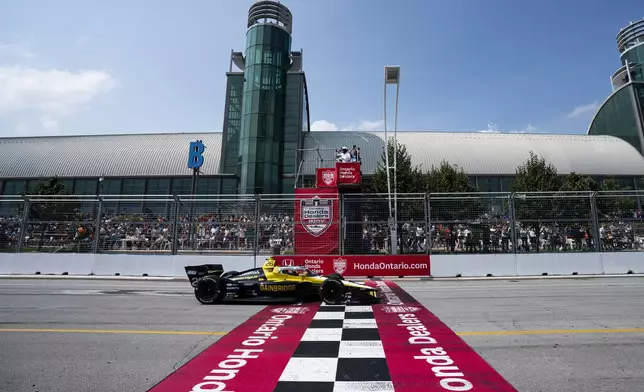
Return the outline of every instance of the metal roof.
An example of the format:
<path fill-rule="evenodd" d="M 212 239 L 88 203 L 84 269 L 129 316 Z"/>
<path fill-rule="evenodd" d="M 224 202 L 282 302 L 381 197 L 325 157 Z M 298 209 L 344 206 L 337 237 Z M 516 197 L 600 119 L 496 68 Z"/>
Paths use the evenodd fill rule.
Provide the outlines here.
<path fill-rule="evenodd" d="M 0 138 L 0 178 L 86 177 L 187 176 L 191 174 L 186 166 L 188 143 L 201 138 L 206 146 L 205 161 L 202 171 L 207 175 L 218 174 L 221 148 L 222 132 L 193 133 L 42 137 Z M 413 163 L 427 169 L 443 160 L 461 166 L 469 175 L 514 175 L 516 168 L 527 160 L 531 150 L 553 164 L 562 175 L 572 171 L 590 175 L 644 176 L 644 158 L 626 141 L 610 136 L 523 134 L 423 132 L 398 132 L 398 142 L 404 144 L 411 155 Z M 309 132 L 305 138 L 305 148 L 318 149 L 325 163 L 319 163 L 318 151 L 305 151 L 304 173 L 313 175 L 315 167 L 333 165 L 334 150 L 345 145 L 350 148 L 355 145 L 361 148 L 364 174 L 373 174 L 384 150 L 384 132 Z"/>
<path fill-rule="evenodd" d="M 440 165 L 442 160 L 461 166 L 469 175 L 514 175 L 517 167 L 525 163 L 531 150 L 553 165 L 561 175 L 574 172 L 591 175 L 632 176 L 644 176 L 644 159 L 635 148 L 621 139 L 609 136 L 534 134 L 471 133 L 434 132 L 399 132 L 397 134 L 398 143 L 405 145 L 412 158 L 412 163 L 426 169 Z M 367 133 L 363 132 L 311 132 L 305 140 L 305 148 L 338 148 L 344 145 L 350 148 L 355 144 L 361 148 L 363 173 L 369 174 L 374 172 L 384 150 L 384 132 Z M 306 172 L 314 170 L 316 152 L 308 150 L 305 159 Z M 331 158 L 332 150 L 328 150 L 325 155 L 320 152 L 324 159 Z"/>
<path fill-rule="evenodd" d="M 66 177 L 90 177 L 191 176 L 191 171 L 187 167 L 189 142 L 201 139 L 206 147 L 204 154 L 204 165 L 201 170 L 207 175 L 217 174 L 219 170 L 219 160 L 221 149 L 221 133 L 185 134 L 175 133 L 170 134 L 101 135 L 9 138 L 0 138 L 0 178 L 48 178 L 53 176 Z"/>

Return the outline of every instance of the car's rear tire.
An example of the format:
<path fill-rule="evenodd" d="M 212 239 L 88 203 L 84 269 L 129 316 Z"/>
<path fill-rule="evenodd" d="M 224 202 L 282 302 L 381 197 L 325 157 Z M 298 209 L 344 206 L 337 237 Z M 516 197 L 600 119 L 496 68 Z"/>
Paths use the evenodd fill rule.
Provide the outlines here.
<path fill-rule="evenodd" d="M 217 277 L 210 276 L 206 276 L 199 279 L 196 284 L 195 289 L 195 296 L 198 301 L 202 304 L 214 304 L 220 302 L 222 296 L 221 293 L 221 288 L 220 279 Z"/>
<path fill-rule="evenodd" d="M 320 290 L 320 294 L 321 300 L 327 304 L 332 305 L 339 305 L 344 303 L 346 297 L 345 294 L 345 289 L 344 285 L 339 279 L 329 278 L 322 283 Z"/>

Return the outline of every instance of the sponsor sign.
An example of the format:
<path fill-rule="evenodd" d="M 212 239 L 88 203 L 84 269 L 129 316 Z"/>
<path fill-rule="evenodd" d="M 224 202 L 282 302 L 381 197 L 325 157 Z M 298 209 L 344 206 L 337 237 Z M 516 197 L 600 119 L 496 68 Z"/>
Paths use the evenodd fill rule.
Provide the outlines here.
<path fill-rule="evenodd" d="M 317 187 L 337 187 L 337 172 L 336 168 L 316 168 L 316 183 Z"/>
<path fill-rule="evenodd" d="M 317 273 L 326 275 L 334 273 L 338 273 L 347 277 L 380 276 L 430 276 L 430 255 L 385 255 L 381 256 L 351 255 L 342 256 L 322 255 L 315 256 L 293 255 L 288 256 L 273 256 L 279 265 L 292 265 L 303 266 Z"/>
<path fill-rule="evenodd" d="M 217 391 L 224 392 L 240 391 L 271 392 L 275 389 L 280 376 L 297 347 L 306 329 L 311 322 L 320 305 L 307 307 L 293 306 L 270 306 L 261 311 L 220 339 L 201 353 L 152 388 L 147 392 L 174 392 L 178 391 L 195 392 Z"/>
<path fill-rule="evenodd" d="M 329 227 L 331 223 L 333 215 L 333 200 L 329 199 L 323 199 L 318 196 L 315 196 L 310 199 L 304 199 L 300 200 L 300 216 L 299 216 L 301 224 L 306 230 L 310 234 L 315 237 L 318 237 L 324 233 Z"/>
<path fill-rule="evenodd" d="M 368 282 L 367 285 L 376 286 L 384 293 L 384 285 L 388 288 L 387 302 L 398 302 L 398 305 L 372 305 L 385 353 L 390 374 L 396 392 L 437 391 L 493 391 L 516 392 L 517 390 L 445 324 L 395 283 L 390 281 Z M 396 299 L 389 301 L 390 297 Z"/>
<path fill-rule="evenodd" d="M 287 285 L 267 284 L 267 285 L 262 284 L 261 286 L 260 284 L 260 291 L 269 292 L 287 292 L 294 291 L 296 290 L 296 286 L 295 284 Z"/>
<path fill-rule="evenodd" d="M 337 189 L 331 188 L 296 188 L 295 212 L 296 222 L 294 232 L 295 251 L 299 254 L 334 254 L 338 252 L 339 244 L 339 206 Z"/>
<path fill-rule="evenodd" d="M 361 183 L 361 164 L 354 162 L 348 163 L 339 162 L 336 163 L 337 179 L 337 185 L 357 185 Z"/>

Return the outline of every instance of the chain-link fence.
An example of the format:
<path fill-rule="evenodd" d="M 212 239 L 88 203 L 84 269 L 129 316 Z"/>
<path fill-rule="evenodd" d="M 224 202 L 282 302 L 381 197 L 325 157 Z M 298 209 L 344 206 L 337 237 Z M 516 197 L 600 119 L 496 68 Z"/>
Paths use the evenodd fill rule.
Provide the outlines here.
<path fill-rule="evenodd" d="M 345 194 L 337 198 L 322 195 L 318 198 L 297 198 L 293 195 L 193 195 L 6 196 L 0 197 L 0 252 L 144 253 L 164 253 L 309 254 L 390 254 L 394 243 L 398 254 L 506 253 L 529 252 L 644 251 L 644 219 L 641 209 L 644 192 L 636 191 L 602 192 L 427 194 Z"/>

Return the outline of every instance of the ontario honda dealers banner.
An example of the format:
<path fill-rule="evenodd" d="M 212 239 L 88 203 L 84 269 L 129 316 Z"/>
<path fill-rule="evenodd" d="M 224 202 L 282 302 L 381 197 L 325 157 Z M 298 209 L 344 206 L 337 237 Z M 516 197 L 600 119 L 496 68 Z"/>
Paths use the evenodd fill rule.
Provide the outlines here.
<path fill-rule="evenodd" d="M 390 276 L 430 276 L 430 255 L 385 255 L 381 256 L 355 255 L 340 256 L 326 255 L 311 256 L 297 255 L 285 256 L 274 256 L 278 265 L 283 266 L 303 266 L 315 272 L 326 275 L 334 273 L 338 273 L 348 277 L 354 276 L 358 277 L 371 276 L 377 277 Z"/>
<path fill-rule="evenodd" d="M 338 253 L 340 228 L 339 221 L 339 197 L 337 188 L 297 188 L 295 194 L 295 217 L 294 240 L 295 252 L 299 254 L 313 254 L 330 255 Z"/>

